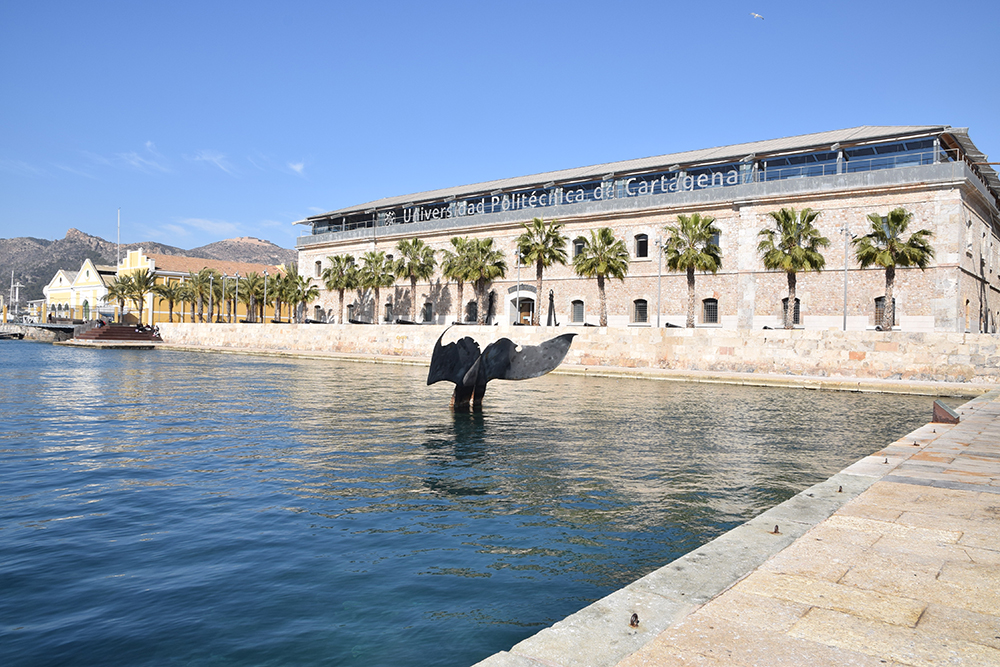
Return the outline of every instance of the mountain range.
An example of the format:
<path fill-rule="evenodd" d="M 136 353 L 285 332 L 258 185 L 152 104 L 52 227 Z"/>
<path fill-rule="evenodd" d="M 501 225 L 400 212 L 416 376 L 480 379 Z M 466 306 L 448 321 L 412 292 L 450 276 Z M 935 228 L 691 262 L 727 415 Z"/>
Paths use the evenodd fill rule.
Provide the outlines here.
<path fill-rule="evenodd" d="M 96 264 L 116 266 L 119 249 L 119 245 L 71 228 L 63 239 L 50 240 L 27 237 L 0 239 L 0 292 L 6 297 L 9 291 L 8 277 L 13 270 L 14 281 L 21 283 L 20 298 L 22 305 L 27 301 L 45 298 L 41 290 L 60 269 L 77 271 L 85 259 L 90 259 Z M 154 242 L 120 244 L 122 256 L 129 250 L 140 248 L 147 254 L 178 255 L 219 260 L 278 265 L 296 262 L 297 252 L 257 238 L 243 237 L 224 240 L 188 250 Z"/>

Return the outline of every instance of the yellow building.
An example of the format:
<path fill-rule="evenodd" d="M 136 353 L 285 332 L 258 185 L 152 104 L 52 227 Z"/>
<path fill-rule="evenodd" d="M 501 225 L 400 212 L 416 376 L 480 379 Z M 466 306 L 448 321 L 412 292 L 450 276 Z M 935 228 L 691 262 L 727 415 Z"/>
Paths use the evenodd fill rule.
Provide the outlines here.
<path fill-rule="evenodd" d="M 197 275 L 207 269 L 208 279 L 202 290 L 202 300 L 200 310 L 196 300 L 176 299 L 171 310 L 169 299 L 154 293 L 147 294 L 142 310 L 143 324 L 153 325 L 160 322 L 175 321 L 185 322 L 214 320 L 220 322 L 243 321 L 260 321 L 259 313 L 249 315 L 245 300 L 246 290 L 251 289 L 262 295 L 266 281 L 271 281 L 266 291 L 271 292 L 275 279 L 286 271 L 282 266 L 236 262 L 173 255 L 145 254 L 141 248 L 128 252 L 117 268 L 119 277 L 147 269 L 154 277 L 156 285 L 183 285 L 187 283 L 197 283 Z M 125 321 L 137 323 L 139 312 L 138 304 L 125 302 Z M 264 316 L 265 321 L 276 319 L 273 299 L 269 299 Z M 282 319 L 289 319 L 287 309 Z M 228 298 L 223 297 L 224 290 Z"/>
<path fill-rule="evenodd" d="M 110 317 L 114 316 L 114 305 L 106 304 L 107 287 L 115 276 L 115 268 L 111 266 L 97 265 L 87 258 L 78 271 L 59 270 L 44 288 L 46 320 L 85 320 L 94 319 L 99 316 Z"/>

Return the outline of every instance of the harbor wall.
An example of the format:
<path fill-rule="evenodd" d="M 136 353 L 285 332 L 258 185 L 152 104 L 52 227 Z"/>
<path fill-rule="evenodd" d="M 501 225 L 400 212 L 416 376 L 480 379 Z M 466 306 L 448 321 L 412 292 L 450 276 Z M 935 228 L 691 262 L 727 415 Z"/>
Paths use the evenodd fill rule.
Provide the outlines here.
<path fill-rule="evenodd" d="M 444 336 L 444 344 L 469 335 L 483 347 L 501 337 L 507 337 L 522 345 L 534 345 L 563 333 L 577 334 L 563 366 L 667 369 L 671 370 L 816 376 L 820 377 L 1000 384 L 1000 336 L 987 334 L 813 330 L 743 330 L 630 327 L 534 327 L 530 326 L 455 326 Z M 429 359 L 436 340 L 446 328 L 440 325 L 235 324 L 160 323 L 160 333 L 165 343 L 183 346 L 274 351 L 335 353 Z"/>

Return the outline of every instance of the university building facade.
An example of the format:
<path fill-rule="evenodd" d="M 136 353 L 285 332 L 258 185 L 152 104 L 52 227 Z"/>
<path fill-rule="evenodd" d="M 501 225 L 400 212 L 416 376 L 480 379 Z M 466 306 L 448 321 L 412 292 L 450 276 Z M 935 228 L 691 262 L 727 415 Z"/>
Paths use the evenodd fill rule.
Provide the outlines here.
<path fill-rule="evenodd" d="M 551 301 L 555 323 L 571 326 L 596 324 L 599 317 L 596 281 L 577 276 L 569 265 L 546 268 L 542 295 L 535 295 L 534 267 L 516 265 L 516 238 L 524 231 L 521 225 L 537 217 L 562 223 L 570 260 L 589 231 L 606 226 L 627 244 L 631 262 L 625 280 L 607 282 L 609 326 L 684 326 L 687 307 L 687 285 L 684 273 L 669 272 L 660 249 L 666 237 L 664 227 L 693 212 L 716 218 L 723 268 L 716 274 L 696 275 L 697 326 L 742 329 L 780 327 L 788 293 L 785 273 L 765 270 L 757 249 L 759 230 L 772 225 L 768 212 L 788 207 L 820 212 L 814 224 L 829 240 L 824 271 L 797 275 L 797 325 L 809 329 L 867 330 L 875 327 L 886 287 L 883 268 L 859 269 L 850 240 L 870 232 L 869 214 L 883 215 L 900 206 L 914 215 L 908 233 L 925 228 L 933 232 L 934 259 L 926 270 L 897 267 L 894 295 L 897 328 L 906 331 L 995 332 L 1000 314 L 1000 180 L 964 129 L 945 126 L 864 126 L 855 128 L 624 161 L 387 198 L 299 220 L 310 229 L 297 240 L 299 271 L 323 288 L 321 276 L 330 256 L 380 250 L 392 255 L 399 240 L 419 238 L 435 249 L 451 248 L 451 237 L 490 237 L 507 258 L 507 275 L 492 284 L 492 322 L 521 322 L 532 309 L 541 307 L 540 321 L 546 322 Z M 381 290 L 381 304 L 373 304 L 370 293 L 351 294 L 352 320 L 367 321 L 407 317 L 414 297 L 423 322 L 442 323 L 470 319 L 475 310 L 471 286 L 466 285 L 462 304 L 458 304 L 456 286 L 437 273 L 411 296 L 408 279 Z M 323 290 L 310 316 L 331 321 L 337 316 L 337 294 Z"/>

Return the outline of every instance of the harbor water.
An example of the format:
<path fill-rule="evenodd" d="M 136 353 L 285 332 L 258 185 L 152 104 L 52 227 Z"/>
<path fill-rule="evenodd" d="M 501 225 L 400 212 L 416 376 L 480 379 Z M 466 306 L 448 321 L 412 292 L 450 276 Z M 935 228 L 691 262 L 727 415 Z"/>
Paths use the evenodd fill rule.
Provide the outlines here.
<path fill-rule="evenodd" d="M 451 385 L 425 386 L 426 367 L 168 351 L 91 350 L 0 340 L 0 665 L 469 665 L 511 645 L 738 525 L 930 420 L 932 398 L 553 375 L 524 382 L 491 382 L 482 414 L 454 414 L 448 407 Z"/>

